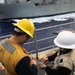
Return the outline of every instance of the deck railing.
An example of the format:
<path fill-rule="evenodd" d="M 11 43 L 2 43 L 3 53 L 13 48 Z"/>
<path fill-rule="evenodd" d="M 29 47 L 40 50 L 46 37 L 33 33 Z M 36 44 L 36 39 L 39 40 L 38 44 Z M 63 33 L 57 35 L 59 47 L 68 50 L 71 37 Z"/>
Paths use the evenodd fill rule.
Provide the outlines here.
<path fill-rule="evenodd" d="M 31 53 L 37 51 L 35 49 L 37 49 L 39 53 L 41 51 L 50 49 L 55 47 L 57 46 L 55 46 L 53 41 L 56 36 L 57 35 L 54 35 L 57 33 L 62 30 L 67 30 L 74 31 L 75 29 L 75 22 L 70 22 L 68 23 L 62 24 L 50 26 L 41 28 L 37 28 L 36 31 L 35 37 L 37 37 L 33 39 L 36 39 L 29 42 L 25 43 L 25 46 L 27 44 L 33 44 L 34 42 L 34 46 L 34 47 L 38 47 L 36 48 L 32 48 L 33 46 L 31 45 L 32 47 L 29 47 L 34 50 L 30 50 L 29 52 Z M 37 44 L 36 45 L 38 46 L 35 46 L 35 44 L 36 42 Z M 37 25 L 38 25 L 38 24 L 37 23 Z M 35 42 L 35 40 L 36 40 L 36 41 Z M 55 34 L 54 34 L 54 33 L 55 33 Z"/>
<path fill-rule="evenodd" d="M 56 33 L 62 30 L 73 30 L 71 31 L 75 30 L 75 22 L 69 22 L 67 23 L 55 25 L 48 25 L 44 27 L 45 26 L 41 27 L 41 24 L 39 28 L 37 26 L 36 29 L 35 34 L 35 38 L 33 39 L 29 39 L 24 45 L 24 46 L 27 50 L 29 53 L 35 53 L 37 51 L 38 52 L 51 49 L 52 48 L 57 47 L 55 46 L 53 41 L 56 36 L 56 35 L 52 33 Z M 10 37 L 11 33 L 10 35 L 1 36 L 0 39 L 4 39 L 5 38 Z M 37 22 L 36 26 L 39 24 Z"/>

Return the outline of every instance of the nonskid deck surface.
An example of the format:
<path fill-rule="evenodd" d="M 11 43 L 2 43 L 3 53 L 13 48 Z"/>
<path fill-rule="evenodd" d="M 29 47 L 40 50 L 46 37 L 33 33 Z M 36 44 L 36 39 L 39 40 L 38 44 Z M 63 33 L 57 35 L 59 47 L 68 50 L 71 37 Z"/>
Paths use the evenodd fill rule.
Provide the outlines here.
<path fill-rule="evenodd" d="M 5 75 L 5 69 L 1 70 L 0 71 L 0 75 Z"/>

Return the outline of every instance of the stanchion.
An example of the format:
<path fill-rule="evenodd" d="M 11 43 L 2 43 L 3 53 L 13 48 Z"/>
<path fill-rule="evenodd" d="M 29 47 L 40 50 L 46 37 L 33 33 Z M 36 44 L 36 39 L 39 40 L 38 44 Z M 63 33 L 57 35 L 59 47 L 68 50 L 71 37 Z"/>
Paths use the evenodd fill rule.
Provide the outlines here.
<path fill-rule="evenodd" d="M 38 48 L 37 41 L 36 32 L 35 30 L 34 37 L 35 46 L 36 54 L 36 58 L 38 61 Z"/>

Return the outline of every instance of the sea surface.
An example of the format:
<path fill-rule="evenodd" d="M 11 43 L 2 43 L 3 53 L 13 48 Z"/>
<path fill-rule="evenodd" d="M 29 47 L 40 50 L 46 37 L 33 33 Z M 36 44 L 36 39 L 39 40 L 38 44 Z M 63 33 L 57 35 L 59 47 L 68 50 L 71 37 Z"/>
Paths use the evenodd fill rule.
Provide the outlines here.
<path fill-rule="evenodd" d="M 24 46 L 29 53 L 35 53 L 37 49 L 38 52 L 45 50 L 48 50 L 54 47 L 57 47 L 55 46 L 53 41 L 56 36 L 56 34 L 54 34 L 55 32 L 65 29 L 74 29 L 75 27 L 74 23 L 73 25 L 67 23 L 74 22 L 74 20 L 75 19 L 71 18 L 68 19 L 64 21 L 58 21 L 52 20 L 49 22 L 35 23 L 36 32 L 35 33 L 35 38 L 33 39 L 28 39 L 28 40 L 24 45 Z M 0 40 L 10 37 L 11 33 L 12 34 L 14 27 L 12 24 L 14 21 L 0 21 Z M 67 26 L 65 25 L 68 24 Z"/>

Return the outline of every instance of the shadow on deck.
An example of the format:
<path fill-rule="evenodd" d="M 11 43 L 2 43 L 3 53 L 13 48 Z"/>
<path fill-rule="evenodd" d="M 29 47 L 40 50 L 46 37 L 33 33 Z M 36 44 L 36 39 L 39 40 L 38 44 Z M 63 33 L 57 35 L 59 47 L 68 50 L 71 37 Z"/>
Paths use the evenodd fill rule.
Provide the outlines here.
<path fill-rule="evenodd" d="M 0 70 L 0 75 L 5 75 L 5 70 L 3 69 L 4 70 Z"/>

